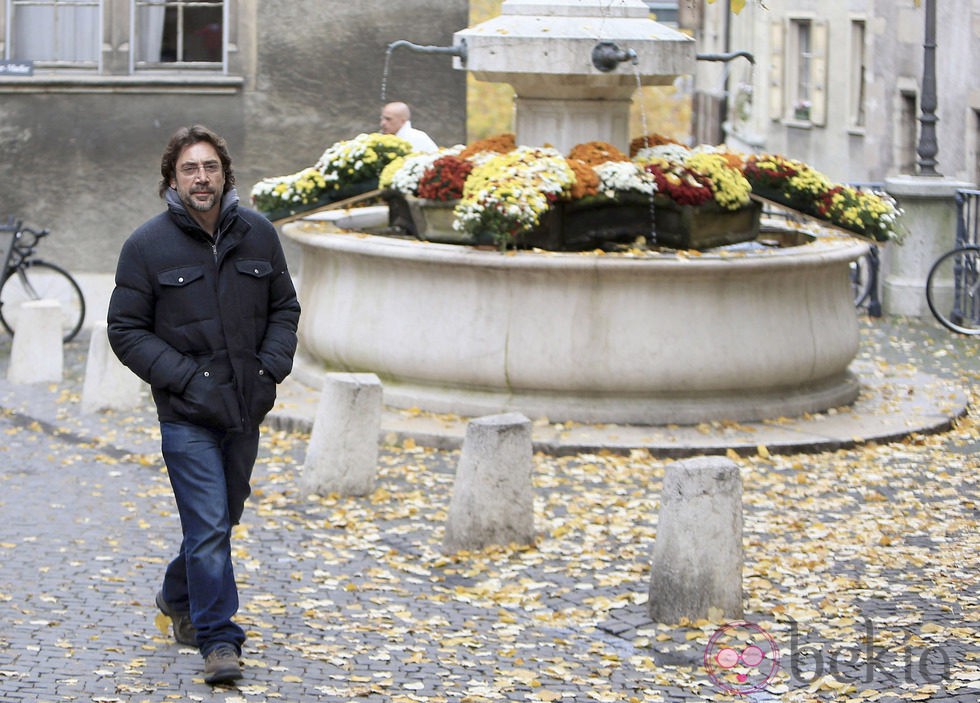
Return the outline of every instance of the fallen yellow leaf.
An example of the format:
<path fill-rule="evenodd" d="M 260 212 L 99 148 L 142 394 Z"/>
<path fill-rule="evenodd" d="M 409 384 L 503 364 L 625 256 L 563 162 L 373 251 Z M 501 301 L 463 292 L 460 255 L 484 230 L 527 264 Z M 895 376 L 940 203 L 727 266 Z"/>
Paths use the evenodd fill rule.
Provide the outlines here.
<path fill-rule="evenodd" d="M 168 636 L 171 622 L 171 618 L 159 611 L 154 619 L 154 623 L 163 636 Z"/>

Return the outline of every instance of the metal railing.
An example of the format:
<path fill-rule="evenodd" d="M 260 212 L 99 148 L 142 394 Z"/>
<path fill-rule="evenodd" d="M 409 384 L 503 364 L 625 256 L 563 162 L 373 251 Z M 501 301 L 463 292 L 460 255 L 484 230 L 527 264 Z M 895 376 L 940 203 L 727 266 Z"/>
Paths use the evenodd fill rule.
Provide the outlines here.
<path fill-rule="evenodd" d="M 961 189 L 956 192 L 955 199 L 957 206 L 957 218 L 956 247 L 971 245 L 980 245 L 980 190 Z"/>

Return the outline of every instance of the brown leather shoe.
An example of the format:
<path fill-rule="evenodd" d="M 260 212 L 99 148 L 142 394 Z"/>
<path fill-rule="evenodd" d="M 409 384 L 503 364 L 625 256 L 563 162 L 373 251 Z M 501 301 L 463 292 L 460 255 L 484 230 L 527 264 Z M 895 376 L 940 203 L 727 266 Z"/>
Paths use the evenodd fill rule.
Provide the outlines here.
<path fill-rule="evenodd" d="M 228 683 L 243 678 L 238 650 L 231 644 L 220 644 L 206 656 L 205 665 L 205 683 L 212 684 Z"/>
<path fill-rule="evenodd" d="M 197 641 L 196 630 L 191 621 L 189 613 L 185 612 L 179 612 L 173 608 L 174 607 L 163 599 L 162 591 L 157 593 L 156 598 L 156 604 L 160 611 L 171 619 L 174 637 L 177 642 L 188 646 L 197 647 Z"/>

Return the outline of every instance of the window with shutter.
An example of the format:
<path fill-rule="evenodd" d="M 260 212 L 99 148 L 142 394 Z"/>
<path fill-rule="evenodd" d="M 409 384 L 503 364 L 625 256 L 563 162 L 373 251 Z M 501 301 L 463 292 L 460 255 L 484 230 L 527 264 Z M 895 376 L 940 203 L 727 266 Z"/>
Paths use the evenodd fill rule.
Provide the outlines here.
<path fill-rule="evenodd" d="M 787 56 L 787 85 L 789 102 L 787 118 L 803 121 L 811 120 L 812 101 L 811 34 L 812 25 L 809 19 L 791 19 L 789 25 L 790 29 Z"/>
<path fill-rule="evenodd" d="M 866 88 L 867 52 L 865 44 L 866 40 L 866 22 L 862 20 L 852 20 L 851 25 L 850 73 L 849 86 L 848 118 L 849 128 L 864 128 L 866 118 Z"/>
<path fill-rule="evenodd" d="M 827 76 L 829 36 L 829 30 L 827 21 L 813 21 L 810 28 L 811 40 L 807 82 L 809 87 L 809 98 L 811 103 L 810 120 L 814 125 L 825 126 L 827 119 Z"/>
<path fill-rule="evenodd" d="M 770 55 L 769 78 L 769 117 L 773 120 L 780 120 L 784 115 L 784 105 L 783 101 L 785 76 L 784 71 L 784 24 L 779 21 L 775 21 L 770 24 Z"/>

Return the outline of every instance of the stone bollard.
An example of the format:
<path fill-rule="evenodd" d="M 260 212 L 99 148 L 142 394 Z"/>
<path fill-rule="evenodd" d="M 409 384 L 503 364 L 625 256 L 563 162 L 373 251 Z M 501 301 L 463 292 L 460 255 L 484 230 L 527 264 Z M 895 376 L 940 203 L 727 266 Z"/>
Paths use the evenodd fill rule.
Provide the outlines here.
<path fill-rule="evenodd" d="M 493 544 L 507 545 L 511 543 L 530 544 L 534 539 L 531 421 L 521 413 L 507 413 L 474 419 L 468 423 L 451 498 L 443 547 L 445 552 L 450 553 L 463 549 L 478 549 Z"/>
<path fill-rule="evenodd" d="M 729 459 L 722 457 L 698 457 L 672 463 L 666 468 L 656 537 L 653 551 L 648 606 L 650 616 L 655 622 L 676 623 L 685 617 L 694 620 L 708 617 L 710 609 L 717 609 L 730 619 L 742 618 L 742 571 L 744 559 L 742 537 L 742 482 L 738 467 Z"/>
<path fill-rule="evenodd" d="M 62 380 L 64 363 L 61 306 L 56 300 L 38 300 L 22 303 L 19 309 L 15 335 L 12 342 L 10 362 L 7 378 L 10 382 L 26 384 L 41 382 L 58 382 Z"/>
<path fill-rule="evenodd" d="M 140 406 L 144 402 L 141 393 L 145 383 L 122 363 L 111 350 L 108 340 L 106 322 L 102 321 L 93 326 L 86 363 L 86 367 L 81 399 L 81 409 L 83 413 L 92 413 L 107 410 L 126 410 Z"/>
<path fill-rule="evenodd" d="M 376 474 L 382 407 L 382 386 L 377 376 L 370 373 L 328 373 L 325 378 L 312 430 L 301 482 L 308 491 L 319 494 L 335 492 L 344 495 L 366 495 L 373 490 Z"/>
<path fill-rule="evenodd" d="M 956 196 L 957 190 L 975 188 L 973 184 L 943 177 L 912 175 L 900 175 L 887 179 L 886 191 L 895 198 L 903 211 L 902 224 L 910 232 L 900 246 L 884 247 L 884 278 L 882 288 L 885 315 L 920 316 L 932 319 L 925 293 L 928 274 L 934 262 L 940 255 L 954 246 L 958 215 Z M 944 281 L 948 288 L 952 285 L 952 281 Z"/>

